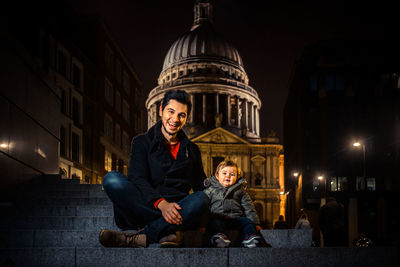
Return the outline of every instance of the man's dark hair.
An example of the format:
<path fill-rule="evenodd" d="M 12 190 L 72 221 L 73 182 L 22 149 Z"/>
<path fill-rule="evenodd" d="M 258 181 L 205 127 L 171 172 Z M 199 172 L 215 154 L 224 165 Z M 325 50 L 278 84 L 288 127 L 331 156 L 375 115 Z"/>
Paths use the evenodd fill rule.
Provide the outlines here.
<path fill-rule="evenodd" d="M 175 100 L 180 103 L 183 104 L 187 105 L 187 112 L 189 116 L 191 109 L 192 105 L 191 103 L 189 94 L 182 90 L 172 90 L 167 92 L 166 92 L 162 101 L 162 111 L 166 107 L 171 99 Z"/>

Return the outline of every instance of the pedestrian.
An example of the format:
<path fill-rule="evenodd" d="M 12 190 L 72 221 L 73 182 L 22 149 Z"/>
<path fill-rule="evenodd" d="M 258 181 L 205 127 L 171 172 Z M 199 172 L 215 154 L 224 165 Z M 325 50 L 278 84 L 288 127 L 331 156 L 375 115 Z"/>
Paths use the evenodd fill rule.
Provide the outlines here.
<path fill-rule="evenodd" d="M 307 214 L 305 213 L 303 213 L 300 217 L 295 226 L 295 229 L 311 229 L 311 225 L 307 217 Z"/>
<path fill-rule="evenodd" d="M 290 229 L 289 225 L 287 223 L 284 219 L 284 216 L 283 215 L 279 215 L 278 220 L 279 221 L 276 221 L 274 225 L 274 229 Z"/>
<path fill-rule="evenodd" d="M 208 199 L 202 190 L 204 189 L 203 181 L 206 177 L 203 168 L 200 151 L 197 145 L 190 141 L 182 129 L 191 110 L 190 96 L 186 92 L 179 90 L 166 92 L 159 110 L 161 119 L 145 133 L 134 138 L 131 147 L 131 157 L 127 176 L 115 171 L 111 171 L 104 177 L 103 186 L 106 193 L 113 203 L 116 224 L 122 230 L 132 229 L 138 230 L 135 234 L 104 229 L 100 233 L 100 243 L 107 247 L 145 247 L 153 243 L 159 243 L 162 247 L 182 245 L 183 229 L 197 228 L 208 212 Z M 192 188 L 194 193 L 188 194 Z"/>
<path fill-rule="evenodd" d="M 322 233 L 323 237 L 324 246 L 328 247 L 335 246 L 346 246 L 347 244 L 344 217 L 345 212 L 344 207 L 341 203 L 338 203 L 334 197 L 328 197 L 325 204 L 320 208 L 319 217 L 319 226 Z"/>

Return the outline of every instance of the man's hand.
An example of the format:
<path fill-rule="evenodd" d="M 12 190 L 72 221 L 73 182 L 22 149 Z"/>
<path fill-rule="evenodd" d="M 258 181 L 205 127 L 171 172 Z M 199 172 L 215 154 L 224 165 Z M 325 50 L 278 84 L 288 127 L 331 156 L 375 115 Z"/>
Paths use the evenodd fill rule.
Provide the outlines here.
<path fill-rule="evenodd" d="M 163 200 L 158 204 L 157 208 L 161 211 L 164 218 L 168 223 L 173 224 L 179 225 L 182 224 L 182 217 L 179 213 L 178 210 L 181 210 L 181 207 L 176 203 L 170 203 L 165 200 Z"/>

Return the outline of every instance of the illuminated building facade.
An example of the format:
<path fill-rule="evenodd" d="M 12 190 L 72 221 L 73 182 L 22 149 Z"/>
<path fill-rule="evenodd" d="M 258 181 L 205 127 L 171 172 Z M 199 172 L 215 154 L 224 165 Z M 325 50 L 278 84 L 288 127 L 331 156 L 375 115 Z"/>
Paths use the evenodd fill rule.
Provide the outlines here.
<path fill-rule="evenodd" d="M 283 179 L 284 165 L 283 148 L 273 133 L 267 138 L 260 137 L 260 114 L 261 102 L 255 89 L 251 87 L 241 58 L 237 50 L 218 33 L 213 28 L 212 4 L 208 1 L 196 1 L 194 9 L 194 21 L 190 30 L 172 44 L 164 60 L 163 67 L 158 79 L 158 85 L 150 92 L 146 102 L 146 108 L 148 112 L 148 127 L 154 125 L 159 118 L 159 110 L 162 98 L 166 91 L 180 89 L 184 90 L 190 95 L 193 108 L 184 129 L 188 136 L 200 147 L 205 172 L 208 176 L 214 173 L 217 165 L 223 160 L 233 160 L 241 167 L 248 182 L 248 191 L 252 197 L 261 220 L 265 226 L 270 227 L 280 214 L 284 214 L 286 196 L 279 194 L 285 192 Z"/>

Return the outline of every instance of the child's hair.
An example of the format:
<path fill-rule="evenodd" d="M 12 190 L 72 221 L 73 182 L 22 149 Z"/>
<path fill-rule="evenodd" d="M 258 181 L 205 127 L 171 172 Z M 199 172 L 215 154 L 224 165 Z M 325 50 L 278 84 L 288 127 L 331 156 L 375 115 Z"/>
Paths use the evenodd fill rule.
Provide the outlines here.
<path fill-rule="evenodd" d="M 238 166 L 235 162 L 231 161 L 223 161 L 221 162 L 220 162 L 216 169 L 215 175 L 217 175 L 222 168 L 229 167 L 236 167 L 237 171 L 237 176 L 240 177 L 240 170 Z"/>

